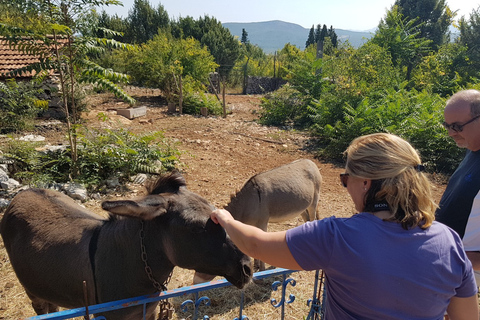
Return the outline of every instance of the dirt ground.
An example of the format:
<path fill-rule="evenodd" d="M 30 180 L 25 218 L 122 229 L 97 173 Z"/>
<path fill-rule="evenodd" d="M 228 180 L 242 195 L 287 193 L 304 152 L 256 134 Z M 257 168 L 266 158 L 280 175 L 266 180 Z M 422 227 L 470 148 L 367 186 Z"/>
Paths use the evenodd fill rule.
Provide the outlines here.
<path fill-rule="evenodd" d="M 121 126 L 134 132 L 163 131 L 166 137 L 177 142 L 177 147 L 181 152 L 182 172 L 186 179 L 188 188 L 202 196 L 217 207 L 222 207 L 228 203 L 231 195 L 242 186 L 245 181 L 253 175 L 301 158 L 308 158 L 316 163 L 323 177 L 320 203 L 318 210 L 321 217 L 335 216 L 349 216 L 354 213 L 354 208 L 346 190 L 339 184 L 339 173 L 343 172 L 341 165 L 337 165 L 315 158 L 311 142 L 307 134 L 296 131 L 288 131 L 277 128 L 261 126 L 256 122 L 261 96 L 239 95 L 231 94 L 226 96 L 227 117 L 211 116 L 206 117 L 174 114 L 167 113 L 167 108 L 163 100 L 159 99 L 159 91 L 147 89 L 130 88 L 126 90 L 138 100 L 137 106 L 148 106 L 146 116 L 130 120 L 116 114 L 115 109 L 128 106 L 107 93 L 89 96 L 89 108 L 83 117 L 91 127 L 112 127 Z M 35 315 L 27 299 L 11 268 L 2 242 L 0 240 L 0 319 L 15 319 Z M 275 297 L 268 288 L 269 281 L 259 284 L 254 284 L 245 290 L 246 308 L 244 312 L 250 319 L 278 319 L 280 310 L 271 307 L 270 298 Z M 313 293 L 313 272 L 303 272 L 292 275 L 298 284 L 293 289 L 297 301 L 286 308 L 286 319 L 301 319 L 309 313 L 306 303 Z M 211 319 L 232 319 L 238 316 L 238 307 L 231 303 L 232 295 L 239 294 L 232 288 L 213 292 L 214 297 L 211 302 L 211 306 L 206 309 Z M 167 286 L 171 289 L 191 284 L 192 271 L 175 268 L 171 283 Z M 300 217 L 283 223 L 270 224 L 269 230 L 280 230 L 294 227 L 303 222 Z M 57 132 L 43 131 L 42 132 L 52 144 L 61 143 L 62 135 Z M 175 319 L 191 318 L 187 313 L 180 312 L 180 304 L 183 300 L 174 302 L 176 310 Z M 83 204 L 94 211 L 99 211 L 99 200 L 93 200 Z M 438 184 L 435 189 L 435 196 L 438 200 L 445 186 Z M 132 186 L 132 193 L 120 196 L 130 196 L 141 190 L 141 186 Z M 99 114 L 108 115 L 108 121 L 99 120 Z"/>

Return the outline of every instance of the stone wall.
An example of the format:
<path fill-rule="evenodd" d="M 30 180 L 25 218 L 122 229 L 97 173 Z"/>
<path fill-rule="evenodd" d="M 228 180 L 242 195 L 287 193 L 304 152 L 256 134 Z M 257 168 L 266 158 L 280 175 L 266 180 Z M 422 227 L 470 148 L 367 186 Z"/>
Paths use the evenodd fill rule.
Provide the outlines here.
<path fill-rule="evenodd" d="M 280 78 L 260 77 L 249 76 L 247 82 L 246 94 L 262 94 L 275 91 L 288 82 Z"/>
<path fill-rule="evenodd" d="M 220 78 L 219 73 L 215 72 L 213 72 L 209 74 L 209 78 L 208 91 L 210 93 L 214 93 L 219 94 L 221 93 Z"/>

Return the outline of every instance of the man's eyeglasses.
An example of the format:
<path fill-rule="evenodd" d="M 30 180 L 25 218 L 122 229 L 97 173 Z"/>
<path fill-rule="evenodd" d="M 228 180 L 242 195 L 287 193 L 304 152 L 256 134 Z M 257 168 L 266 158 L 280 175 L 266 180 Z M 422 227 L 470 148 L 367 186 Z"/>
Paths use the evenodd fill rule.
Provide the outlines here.
<path fill-rule="evenodd" d="M 340 180 L 342 185 L 343 185 L 346 189 L 348 180 L 349 174 L 347 173 L 343 173 L 341 174 L 340 175 Z"/>
<path fill-rule="evenodd" d="M 462 124 L 455 123 L 449 124 L 445 122 L 443 122 L 443 125 L 447 131 L 448 130 L 451 129 L 456 132 L 461 132 L 463 131 L 463 127 L 479 118 L 480 118 L 480 115 L 477 115 L 468 121 Z"/>

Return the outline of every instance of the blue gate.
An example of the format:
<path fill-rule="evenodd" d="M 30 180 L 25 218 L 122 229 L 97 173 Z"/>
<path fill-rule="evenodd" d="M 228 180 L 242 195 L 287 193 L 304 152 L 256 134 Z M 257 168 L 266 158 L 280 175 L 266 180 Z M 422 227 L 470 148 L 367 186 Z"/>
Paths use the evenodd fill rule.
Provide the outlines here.
<path fill-rule="evenodd" d="M 71 319 L 77 317 L 85 317 L 85 319 L 90 319 L 90 315 L 135 306 L 143 305 L 144 309 L 144 320 L 146 304 L 160 301 L 189 294 L 195 294 L 195 301 L 191 300 L 185 300 L 181 305 L 182 312 L 187 312 L 189 308 L 193 309 L 191 319 L 196 320 L 200 317 L 204 320 L 210 319 L 208 315 L 200 316 L 201 312 L 201 305 L 210 305 L 210 299 L 206 296 L 199 297 L 199 293 L 218 288 L 226 287 L 231 285 L 226 279 L 221 279 L 196 285 L 183 287 L 178 289 L 168 290 L 153 294 L 80 308 L 67 310 L 49 314 L 27 318 L 27 320 L 36 320 L 45 319 L 54 320 Z M 275 281 L 272 285 L 272 291 L 278 291 L 281 287 L 281 297 L 280 302 L 273 298 L 269 301 L 274 308 L 281 308 L 281 319 L 284 319 L 285 313 L 285 305 L 295 302 L 295 296 L 291 294 L 287 296 L 287 285 L 296 286 L 296 281 L 289 276 L 298 271 L 280 268 L 270 270 L 254 273 L 253 280 L 258 280 L 276 276 L 282 276 L 283 281 Z M 325 294 L 324 287 L 324 277 L 322 271 L 317 270 L 315 276 L 315 280 L 313 284 L 313 294 L 311 299 L 305 302 L 309 308 L 309 313 L 304 317 L 308 320 L 323 320 Z M 232 320 L 249 320 L 248 316 L 243 315 L 244 299 L 244 291 L 241 289 L 241 299 L 238 317 Z M 105 320 L 105 318 L 100 316 L 92 319 L 97 320 Z"/>

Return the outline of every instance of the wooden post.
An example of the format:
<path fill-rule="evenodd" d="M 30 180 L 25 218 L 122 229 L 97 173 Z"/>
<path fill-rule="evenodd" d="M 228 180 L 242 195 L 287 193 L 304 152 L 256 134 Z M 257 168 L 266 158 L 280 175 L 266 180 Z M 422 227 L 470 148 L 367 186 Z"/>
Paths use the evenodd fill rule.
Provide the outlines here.
<path fill-rule="evenodd" d="M 183 76 L 179 75 L 179 113 L 182 114 L 183 110 L 183 90 L 182 77 Z"/>
<path fill-rule="evenodd" d="M 275 79 L 276 75 L 276 57 L 277 51 L 275 51 L 274 54 L 274 64 L 273 66 L 274 72 L 273 76 Z"/>
<path fill-rule="evenodd" d="M 318 59 L 322 59 L 323 57 L 323 40 L 319 40 L 317 43 L 317 47 L 316 58 Z M 320 69 L 317 69 L 316 72 L 317 75 L 322 72 L 322 71 L 321 67 Z"/>
<path fill-rule="evenodd" d="M 168 102 L 168 107 L 167 112 L 170 113 L 175 113 L 176 111 L 176 106 L 174 102 Z"/>
<path fill-rule="evenodd" d="M 223 80 L 222 78 L 223 86 L 222 90 L 223 106 L 223 118 L 226 118 L 226 109 L 225 94 L 226 80 L 226 76 L 224 76 Z"/>
<path fill-rule="evenodd" d="M 248 65 L 250 57 L 248 57 L 246 63 L 244 67 L 244 71 L 243 88 L 243 94 L 246 94 L 247 92 L 247 87 L 248 81 L 247 83 L 248 75 Z"/>
<path fill-rule="evenodd" d="M 208 79 L 211 86 L 217 99 L 221 102 L 221 100 L 218 95 L 217 90 L 215 86 L 211 80 L 210 76 L 209 75 Z"/>

